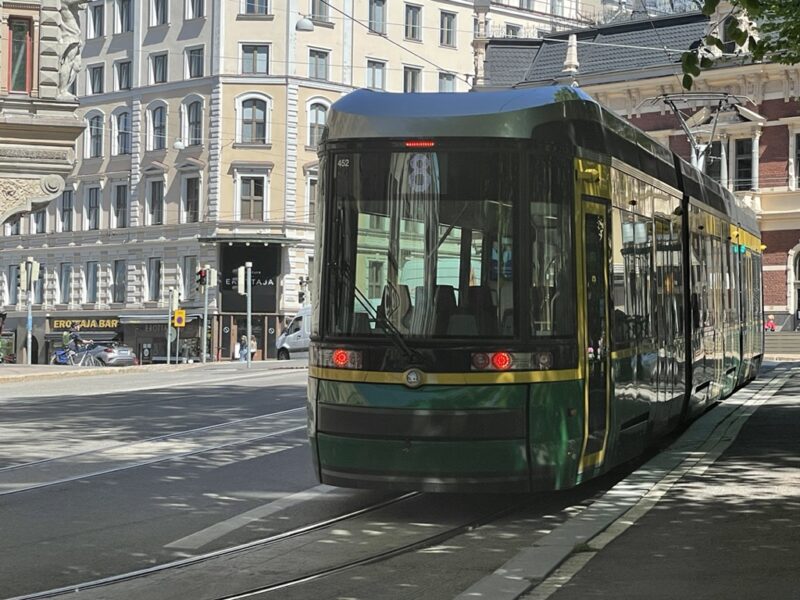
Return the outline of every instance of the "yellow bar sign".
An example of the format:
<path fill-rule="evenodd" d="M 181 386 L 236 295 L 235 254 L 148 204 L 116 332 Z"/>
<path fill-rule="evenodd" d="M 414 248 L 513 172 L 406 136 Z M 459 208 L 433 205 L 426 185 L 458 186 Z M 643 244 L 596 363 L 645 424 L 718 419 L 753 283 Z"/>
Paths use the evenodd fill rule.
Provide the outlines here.
<path fill-rule="evenodd" d="M 173 326 L 183 328 L 186 324 L 186 311 L 183 309 L 176 309 L 173 314 Z"/>

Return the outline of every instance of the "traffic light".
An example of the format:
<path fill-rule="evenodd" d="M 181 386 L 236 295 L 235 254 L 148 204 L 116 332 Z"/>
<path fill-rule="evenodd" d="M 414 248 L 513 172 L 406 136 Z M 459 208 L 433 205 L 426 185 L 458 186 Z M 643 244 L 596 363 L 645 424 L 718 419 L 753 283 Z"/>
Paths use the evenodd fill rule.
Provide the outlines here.
<path fill-rule="evenodd" d="M 301 291 L 298 292 L 298 302 L 302 305 L 305 299 L 305 292 L 301 290 Z"/>
<path fill-rule="evenodd" d="M 197 271 L 196 275 L 196 279 L 197 287 L 201 289 L 207 284 L 207 273 L 206 269 L 202 268 Z"/>

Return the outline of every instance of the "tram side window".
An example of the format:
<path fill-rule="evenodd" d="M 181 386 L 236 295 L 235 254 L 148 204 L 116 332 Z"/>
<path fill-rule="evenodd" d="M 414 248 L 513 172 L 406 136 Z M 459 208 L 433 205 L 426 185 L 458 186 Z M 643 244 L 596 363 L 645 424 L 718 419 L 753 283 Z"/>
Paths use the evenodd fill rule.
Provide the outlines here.
<path fill-rule="evenodd" d="M 565 336 L 574 335 L 576 319 L 575 282 L 575 272 L 573 259 L 572 212 L 570 208 L 573 200 L 572 183 L 573 172 L 571 162 L 564 159 L 535 157 L 532 170 L 531 198 L 529 207 L 530 269 L 531 283 L 528 300 L 530 304 L 531 334 L 536 337 Z"/>
<path fill-rule="evenodd" d="M 653 224 L 650 218 L 614 207 L 612 211 L 613 274 L 614 324 L 614 349 L 626 348 L 634 344 L 636 340 L 640 340 L 652 337 L 654 313 L 652 309 L 652 276 Z"/>

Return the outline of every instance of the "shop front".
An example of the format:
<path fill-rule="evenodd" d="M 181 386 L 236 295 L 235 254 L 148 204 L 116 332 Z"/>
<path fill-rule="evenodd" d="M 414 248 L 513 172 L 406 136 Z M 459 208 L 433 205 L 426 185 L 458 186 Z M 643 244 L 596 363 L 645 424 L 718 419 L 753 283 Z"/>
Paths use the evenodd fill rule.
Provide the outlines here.
<path fill-rule="evenodd" d="M 221 313 L 216 329 L 216 360 L 237 360 L 236 349 L 247 331 L 247 311 L 246 296 L 238 294 L 237 269 L 247 262 L 252 262 L 252 286 L 251 323 L 255 349 L 251 359 L 258 360 L 276 357 L 275 342 L 284 318 L 277 311 L 281 277 L 282 244 L 230 243 L 220 244 L 220 270 L 219 285 Z"/>
<path fill-rule="evenodd" d="M 133 348 L 141 364 L 164 363 L 167 359 L 167 328 L 168 314 L 137 314 L 121 315 L 120 320 L 127 343 Z M 173 328 L 175 332 L 170 341 L 170 359 L 182 362 L 197 362 L 201 360 L 202 346 L 201 338 L 202 324 L 202 314 L 187 314 L 185 327 L 178 329 Z"/>
<path fill-rule="evenodd" d="M 50 357 L 54 354 L 55 350 L 63 347 L 64 333 L 70 331 L 73 326 L 80 325 L 80 337 L 86 341 L 99 342 L 115 342 L 124 343 L 125 339 L 122 331 L 119 315 L 105 315 L 99 316 L 93 315 L 89 317 L 80 317 L 62 316 L 48 317 L 46 331 L 44 335 L 46 357 Z"/>

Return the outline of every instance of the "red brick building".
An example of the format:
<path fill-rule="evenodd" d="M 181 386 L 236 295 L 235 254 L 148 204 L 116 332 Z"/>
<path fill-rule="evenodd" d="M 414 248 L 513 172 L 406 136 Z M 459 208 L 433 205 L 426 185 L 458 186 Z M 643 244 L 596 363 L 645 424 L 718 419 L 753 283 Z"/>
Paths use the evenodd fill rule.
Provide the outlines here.
<path fill-rule="evenodd" d="M 699 141 L 712 144 L 704 169 L 754 208 L 758 216 L 764 245 L 765 313 L 774 314 L 778 325 L 791 330 L 800 324 L 797 316 L 800 309 L 800 67 L 753 62 L 745 57 L 732 55 L 738 50 L 732 42 L 728 46 L 731 55 L 721 57 L 696 80 L 693 92 L 723 92 L 740 96 L 718 115 L 713 140 L 709 139 L 713 125 L 715 101 L 694 101 L 685 107 L 691 129 Z M 690 161 L 691 145 L 676 116 L 664 103 L 649 101 L 659 95 L 682 92 L 680 58 L 682 51 L 701 42 L 709 27 L 709 19 L 698 12 L 666 17 L 629 19 L 596 28 L 576 31 L 579 67 L 575 79 L 585 91 Z M 570 31 L 539 40 L 488 40 L 486 58 L 478 79 L 483 89 L 571 82 L 572 77 L 562 72 Z"/>

